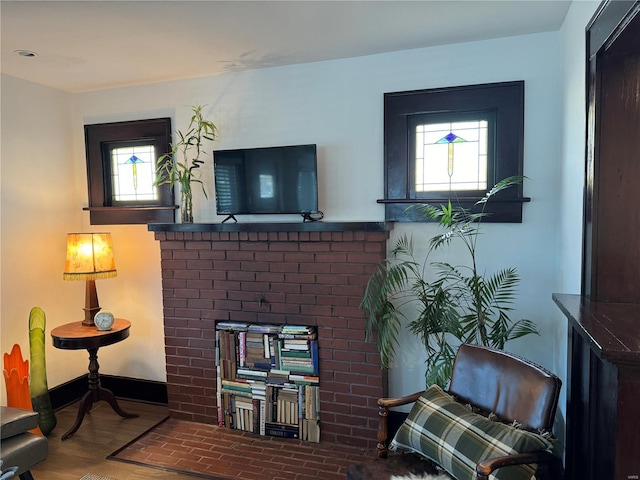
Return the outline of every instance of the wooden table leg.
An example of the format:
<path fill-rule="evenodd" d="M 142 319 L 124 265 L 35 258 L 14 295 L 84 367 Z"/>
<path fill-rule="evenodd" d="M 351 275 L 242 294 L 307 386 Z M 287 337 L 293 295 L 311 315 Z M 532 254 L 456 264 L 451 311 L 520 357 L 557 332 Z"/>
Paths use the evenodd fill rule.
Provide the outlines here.
<path fill-rule="evenodd" d="M 88 348 L 89 356 L 89 370 L 88 379 L 89 391 L 84 395 L 80 401 L 79 411 L 74 424 L 66 433 L 62 435 L 61 440 L 65 440 L 75 433 L 81 425 L 86 414 L 90 413 L 93 403 L 103 400 L 107 402 L 117 414 L 124 418 L 135 418 L 140 416 L 138 414 L 128 413 L 121 408 L 112 392 L 107 389 L 103 389 L 100 384 L 99 367 L 97 356 L 98 348 Z"/>

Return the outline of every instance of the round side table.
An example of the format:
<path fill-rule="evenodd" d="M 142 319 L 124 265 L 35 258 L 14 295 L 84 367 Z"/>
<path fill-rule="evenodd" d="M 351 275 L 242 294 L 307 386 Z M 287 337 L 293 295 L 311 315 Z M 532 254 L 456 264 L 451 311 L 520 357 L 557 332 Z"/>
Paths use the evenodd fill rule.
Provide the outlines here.
<path fill-rule="evenodd" d="M 103 400 L 108 402 L 114 411 L 123 418 L 135 418 L 140 415 L 128 413 L 119 406 L 115 397 L 110 390 L 102 388 L 100 384 L 99 367 L 97 353 L 99 348 L 119 342 L 129 337 L 131 322 L 117 317 L 110 331 L 100 331 L 94 326 L 84 326 L 81 321 L 73 322 L 56 327 L 51 332 L 54 347 L 61 349 L 74 350 L 85 349 L 89 352 L 88 381 L 89 391 L 81 398 L 78 414 L 74 424 L 60 439 L 65 440 L 75 433 L 81 425 L 85 415 L 91 410 L 93 403 Z"/>

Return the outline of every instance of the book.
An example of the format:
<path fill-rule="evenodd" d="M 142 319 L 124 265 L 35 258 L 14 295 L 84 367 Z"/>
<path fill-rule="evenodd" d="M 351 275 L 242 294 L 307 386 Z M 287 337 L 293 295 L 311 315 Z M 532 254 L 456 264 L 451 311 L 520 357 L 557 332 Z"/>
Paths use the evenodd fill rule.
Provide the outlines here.
<path fill-rule="evenodd" d="M 260 400 L 259 407 L 260 411 L 259 416 L 259 434 L 261 435 L 265 435 L 266 418 L 267 408 L 266 409 L 267 401 L 265 400 Z"/>
<path fill-rule="evenodd" d="M 294 426 L 286 425 L 278 423 L 269 422 L 265 424 L 265 434 L 267 435 L 285 438 L 292 438 L 299 439 L 299 430 L 298 426 Z"/>
<path fill-rule="evenodd" d="M 281 354 L 283 358 L 305 358 L 310 359 L 311 357 L 311 351 L 309 350 L 297 350 L 287 349 L 283 348 L 282 350 L 281 348 Z"/>

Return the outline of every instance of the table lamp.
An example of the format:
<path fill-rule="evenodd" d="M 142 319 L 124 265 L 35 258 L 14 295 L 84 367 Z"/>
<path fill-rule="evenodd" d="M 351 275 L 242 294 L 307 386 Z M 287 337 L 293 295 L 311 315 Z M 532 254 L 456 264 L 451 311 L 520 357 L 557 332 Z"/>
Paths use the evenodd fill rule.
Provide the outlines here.
<path fill-rule="evenodd" d="M 86 284 L 85 307 L 84 306 L 85 315 L 82 325 L 87 326 L 94 326 L 94 318 L 100 309 L 95 283 L 95 279 L 111 278 L 117 276 L 113 254 L 111 233 L 68 233 L 67 238 L 67 250 L 63 280 L 85 280 Z"/>

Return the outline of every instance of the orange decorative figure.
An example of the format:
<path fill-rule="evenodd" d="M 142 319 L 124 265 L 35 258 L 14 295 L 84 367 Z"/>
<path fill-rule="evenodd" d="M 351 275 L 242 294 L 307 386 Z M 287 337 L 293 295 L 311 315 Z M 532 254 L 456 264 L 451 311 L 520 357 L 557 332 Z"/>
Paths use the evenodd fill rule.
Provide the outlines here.
<path fill-rule="evenodd" d="M 14 344 L 10 354 L 4 353 L 4 375 L 7 393 L 7 406 L 33 411 L 29 385 L 29 361 L 23 359 L 19 344 Z M 29 431 L 42 436 L 39 426 Z"/>

